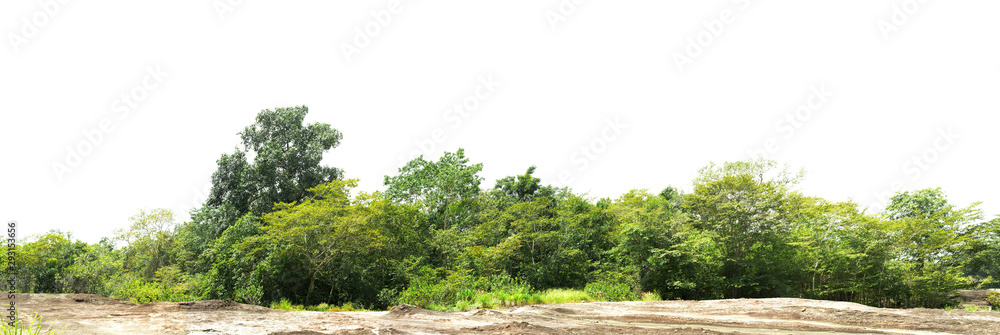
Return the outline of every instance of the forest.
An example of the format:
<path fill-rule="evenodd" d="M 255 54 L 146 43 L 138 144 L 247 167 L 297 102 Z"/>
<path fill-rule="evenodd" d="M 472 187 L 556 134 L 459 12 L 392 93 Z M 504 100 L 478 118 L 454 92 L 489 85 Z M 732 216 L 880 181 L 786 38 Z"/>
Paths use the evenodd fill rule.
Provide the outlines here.
<path fill-rule="evenodd" d="M 805 173 L 774 161 L 756 160 L 705 164 L 687 189 L 633 190 L 614 198 L 595 198 L 543 183 L 533 165 L 497 181 L 492 188 L 482 188 L 482 163 L 470 162 L 463 149 L 443 153 L 437 161 L 416 157 L 384 180 L 385 191 L 363 192 L 341 169 L 320 165 L 324 154 L 339 145 L 344 136 L 326 123 L 304 123 L 308 108 L 301 106 L 262 111 L 239 135 L 243 146 L 218 158 L 209 198 L 191 213 L 189 222 L 175 222 L 175 213 L 164 209 L 139 209 L 126 226 L 95 244 L 74 240 L 69 232 L 53 231 L 21 241 L 10 260 L 4 247 L 3 267 L 14 261 L 16 293 L 91 293 L 138 302 L 225 299 L 266 306 L 278 303 L 380 309 L 403 303 L 438 309 L 462 309 L 544 301 L 544 295 L 573 294 L 595 300 L 694 299 L 789 297 L 849 301 L 879 307 L 945 307 L 955 305 L 954 294 L 961 289 L 1000 287 L 1000 217 L 984 215 L 976 202 L 965 207 L 950 203 L 940 188 L 903 191 L 893 195 L 883 212 L 870 212 L 853 202 L 832 201 L 800 193 L 797 188 Z"/>

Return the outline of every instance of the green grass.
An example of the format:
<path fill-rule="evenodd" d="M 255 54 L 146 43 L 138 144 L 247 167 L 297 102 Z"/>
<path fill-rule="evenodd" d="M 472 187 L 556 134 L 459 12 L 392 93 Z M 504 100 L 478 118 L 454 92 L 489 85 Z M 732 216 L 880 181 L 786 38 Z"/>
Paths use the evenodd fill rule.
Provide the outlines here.
<path fill-rule="evenodd" d="M 533 293 L 520 287 L 515 287 L 489 292 L 467 290 L 460 293 L 461 298 L 451 304 L 443 304 L 436 302 L 430 302 L 421 307 L 433 310 L 446 311 L 461 311 L 520 306 L 536 304 L 551 304 L 589 302 L 602 302 L 607 300 L 598 299 L 593 297 L 585 291 L 576 289 L 550 289 L 540 292 Z M 285 298 L 278 302 L 272 302 L 270 308 L 275 310 L 296 311 L 315 311 L 330 312 L 353 311 L 366 311 L 366 309 L 357 307 L 350 303 L 346 303 L 341 306 L 329 305 L 325 303 L 313 306 L 294 305 Z M 657 301 L 661 300 L 656 293 L 645 292 L 640 295 L 641 301 Z"/>
<path fill-rule="evenodd" d="M 339 306 L 322 303 L 318 305 L 311 306 L 297 305 L 291 304 L 287 299 L 283 299 L 279 302 L 271 302 L 270 309 L 290 311 L 309 311 L 332 312 L 359 311 L 368 311 L 366 309 L 355 306 L 349 302 Z"/>
<path fill-rule="evenodd" d="M 540 301 L 545 304 L 567 303 L 576 302 L 591 302 L 598 301 L 582 290 L 570 289 L 550 289 L 538 294 Z"/>
<path fill-rule="evenodd" d="M 417 302 L 401 301 L 405 303 L 414 304 L 427 309 L 443 311 L 462 311 L 520 306 L 536 304 L 551 304 L 589 302 L 603 302 L 608 300 L 595 297 L 583 290 L 575 289 L 550 289 L 540 292 L 534 292 L 526 286 L 516 285 L 512 286 L 498 287 L 496 291 L 470 290 L 458 290 L 456 299 L 449 303 L 427 299 Z M 352 311 L 365 311 L 366 309 L 357 307 L 350 303 L 346 303 L 341 306 L 329 305 L 325 303 L 313 306 L 306 306 L 293 304 L 285 298 L 278 302 L 272 302 L 270 308 L 275 310 L 296 311 L 316 311 L 329 312 Z M 634 300 L 649 301 L 657 301 L 661 300 L 656 293 L 645 292 L 640 295 L 630 294 L 636 296 Z"/>
<path fill-rule="evenodd" d="M 48 335 L 56 335 L 61 334 L 66 331 L 66 326 L 61 330 L 57 331 L 50 328 L 43 333 L 42 332 L 43 327 L 41 323 L 43 318 L 36 313 L 35 313 L 31 319 L 27 326 L 25 326 L 23 320 L 18 320 L 14 322 L 13 326 L 8 325 L 6 317 L 3 321 L 0 321 L 0 334 L 5 335 L 37 335 L 41 334 Z"/>
<path fill-rule="evenodd" d="M 660 301 L 662 300 L 659 295 L 659 294 L 652 292 L 643 292 L 640 297 L 640 301 Z"/>
<path fill-rule="evenodd" d="M 478 292 L 468 300 L 460 300 L 450 306 L 446 306 L 434 303 L 428 304 L 426 308 L 436 310 L 464 311 L 485 308 L 507 307 L 540 304 L 578 303 L 583 302 L 603 302 L 604 300 L 594 298 L 583 290 L 573 289 L 550 289 L 536 293 L 500 291 L 494 292 Z M 641 294 L 641 301 L 661 301 L 657 293 L 646 292 Z"/>
<path fill-rule="evenodd" d="M 986 306 L 966 306 L 958 308 L 958 307 L 947 306 L 943 309 L 948 310 L 955 310 L 976 311 L 991 311 L 991 308 Z"/>

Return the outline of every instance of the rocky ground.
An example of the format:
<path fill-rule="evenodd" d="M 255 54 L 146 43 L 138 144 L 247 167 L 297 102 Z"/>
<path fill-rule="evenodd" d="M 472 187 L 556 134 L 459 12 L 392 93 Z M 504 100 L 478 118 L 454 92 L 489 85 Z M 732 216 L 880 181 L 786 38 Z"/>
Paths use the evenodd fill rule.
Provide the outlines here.
<path fill-rule="evenodd" d="M 65 335 L 115 334 L 267 334 L 271 335 L 348 334 L 827 334 L 1000 334 L 1000 312 L 921 309 L 882 309 L 852 303 L 788 298 L 598 303 L 577 303 L 527 306 L 463 312 L 437 312 L 403 304 L 385 312 L 287 312 L 222 300 L 173 303 L 159 302 L 140 305 L 94 295 L 78 294 L 19 294 L 16 299 L 23 316 L 37 312 L 44 317 L 46 326 L 68 327 Z M 964 293 L 975 299 L 980 293 Z M 965 304 L 976 305 L 974 300 Z"/>

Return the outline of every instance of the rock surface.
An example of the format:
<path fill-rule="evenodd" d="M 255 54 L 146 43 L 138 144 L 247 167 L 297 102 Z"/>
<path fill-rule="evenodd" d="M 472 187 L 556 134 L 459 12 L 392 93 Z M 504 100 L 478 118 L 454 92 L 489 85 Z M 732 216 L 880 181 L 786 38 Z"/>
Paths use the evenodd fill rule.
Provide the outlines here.
<path fill-rule="evenodd" d="M 384 312 L 287 312 L 225 300 L 172 303 L 160 302 L 139 305 L 120 300 L 85 294 L 19 294 L 16 301 L 23 317 L 37 312 L 44 317 L 45 329 L 67 327 L 66 335 L 117 334 L 141 335 L 152 334 L 247 334 L 274 335 L 357 334 L 859 334 L 995 334 L 1000 327 L 1000 312 L 920 309 L 903 310 L 875 308 L 852 303 L 788 298 L 598 303 L 573 303 L 550 305 L 537 305 L 463 312 L 439 312 L 402 304 Z"/>

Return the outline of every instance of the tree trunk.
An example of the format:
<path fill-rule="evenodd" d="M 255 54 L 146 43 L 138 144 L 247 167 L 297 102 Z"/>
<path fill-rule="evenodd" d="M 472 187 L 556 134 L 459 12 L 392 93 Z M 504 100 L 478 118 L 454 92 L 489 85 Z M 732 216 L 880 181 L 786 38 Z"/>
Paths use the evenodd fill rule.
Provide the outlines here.
<path fill-rule="evenodd" d="M 308 305 L 310 301 L 311 294 L 314 288 L 315 278 L 316 280 L 316 272 L 314 272 L 311 277 L 309 285 L 307 291 L 307 295 L 305 299 L 304 305 Z"/>

